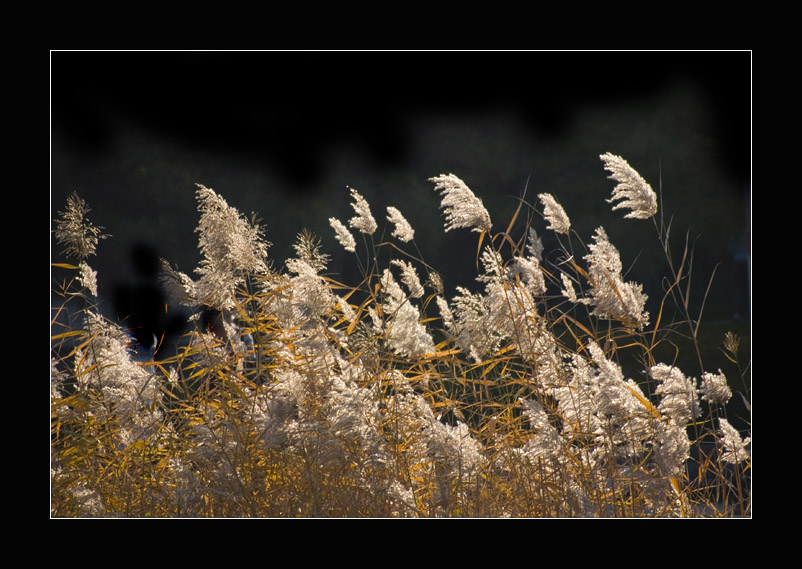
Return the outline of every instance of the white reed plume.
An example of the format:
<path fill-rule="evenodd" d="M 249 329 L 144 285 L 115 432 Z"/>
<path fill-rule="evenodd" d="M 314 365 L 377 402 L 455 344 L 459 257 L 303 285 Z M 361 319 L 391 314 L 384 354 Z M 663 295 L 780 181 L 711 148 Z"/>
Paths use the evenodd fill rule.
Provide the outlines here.
<path fill-rule="evenodd" d="M 92 296 L 97 297 L 98 293 L 97 282 L 97 272 L 92 269 L 85 261 L 81 261 L 79 265 L 79 273 L 78 280 L 82 287 L 86 289 Z"/>
<path fill-rule="evenodd" d="M 649 375 L 660 383 L 654 392 L 662 398 L 657 408 L 662 414 L 670 419 L 675 424 L 684 426 L 700 415 L 696 385 L 694 380 L 685 376 L 678 367 L 660 363 L 649 368 Z"/>
<path fill-rule="evenodd" d="M 394 231 L 390 234 L 403 242 L 408 242 L 414 240 L 414 231 L 411 226 L 398 209 L 389 205 L 387 208 L 388 215 L 387 220 L 393 223 L 395 226 Z"/>
<path fill-rule="evenodd" d="M 199 184 L 196 194 L 201 215 L 196 232 L 200 234 L 199 247 L 204 256 L 197 271 L 202 276 L 215 272 L 223 272 L 236 278 L 248 273 L 260 273 L 266 271 L 265 259 L 269 245 L 262 237 L 263 231 L 258 224 L 250 222 L 242 216 L 236 208 L 230 207 L 222 197 L 209 188 Z"/>
<path fill-rule="evenodd" d="M 719 422 L 722 438 L 723 451 L 721 457 L 722 461 L 727 463 L 736 464 L 750 459 L 750 454 L 747 448 L 751 442 L 751 437 L 743 439 L 738 431 L 724 418 L 720 418 Z"/>
<path fill-rule="evenodd" d="M 538 262 L 542 262 L 542 255 L 544 248 L 541 240 L 532 226 L 528 230 L 528 235 L 526 248 L 530 257 L 535 258 Z"/>
<path fill-rule="evenodd" d="M 568 235 L 570 231 L 571 221 L 562 207 L 550 193 L 542 193 L 538 195 L 544 207 L 544 217 L 550 224 L 547 228 L 559 233 Z"/>
<path fill-rule="evenodd" d="M 365 234 L 371 235 L 377 230 L 377 224 L 371 213 L 369 205 L 365 199 L 353 188 L 349 188 L 352 197 L 355 201 L 351 204 L 357 215 L 349 220 L 349 226 L 356 229 Z"/>
<path fill-rule="evenodd" d="M 401 288 L 394 279 L 389 269 L 385 269 L 381 282 L 382 288 L 385 295 L 384 313 L 388 318 L 387 340 L 390 346 L 396 353 L 408 357 L 415 357 L 435 352 L 434 342 L 425 327 L 420 321 L 420 314 L 417 308 L 411 304 Z"/>
<path fill-rule="evenodd" d="M 414 266 L 402 260 L 392 260 L 391 264 L 398 266 L 402 271 L 402 280 L 409 291 L 410 298 L 418 298 L 422 297 L 424 293 L 424 289 L 421 283 Z"/>
<path fill-rule="evenodd" d="M 335 234 L 338 241 L 345 249 L 345 250 L 353 253 L 355 252 L 356 244 L 354 237 L 346 227 L 336 218 L 333 217 L 328 219 L 331 226 L 335 231 Z"/>
<path fill-rule="evenodd" d="M 588 245 L 591 253 L 585 257 L 589 265 L 589 273 L 592 283 L 592 300 L 585 299 L 580 302 L 594 305 L 593 314 L 600 318 L 613 318 L 632 326 L 643 327 L 649 324 L 649 313 L 644 309 L 648 296 L 642 292 L 642 285 L 632 282 L 624 282 L 621 275 L 622 271 L 622 265 L 618 251 L 610 242 L 603 228 L 599 226 L 594 236 L 594 243 Z"/>
<path fill-rule="evenodd" d="M 55 236 L 58 242 L 64 245 L 64 253 L 69 256 L 74 256 L 83 260 L 95 254 L 98 241 L 109 236 L 101 233 L 102 227 L 93 226 L 86 217 L 87 213 L 91 210 L 87 207 L 86 202 L 75 194 L 68 197 L 66 212 L 60 212 L 56 224 Z"/>
<path fill-rule="evenodd" d="M 444 225 L 446 232 L 456 228 L 469 228 L 473 231 L 480 232 L 489 232 L 492 226 L 489 214 L 483 205 L 481 199 L 476 196 L 461 179 L 452 174 L 436 176 L 428 180 L 436 183 L 435 190 L 441 190 L 443 197 L 440 208 L 445 211 L 446 221 Z"/>
<path fill-rule="evenodd" d="M 296 242 L 293 246 L 298 259 L 302 260 L 312 267 L 315 271 L 320 272 L 324 270 L 330 260 L 330 255 L 320 253 L 321 243 L 317 236 L 309 230 L 305 229 L 298 234 Z"/>
<path fill-rule="evenodd" d="M 161 260 L 162 270 L 160 280 L 169 298 L 175 302 L 188 305 L 203 305 L 220 310 L 228 310 L 234 307 L 234 292 L 238 286 L 245 282 L 249 274 L 262 274 L 267 272 L 267 250 L 271 244 L 263 239 L 263 230 L 259 225 L 244 218 L 236 208 L 230 207 L 224 199 L 210 188 L 197 184 L 196 196 L 200 218 L 196 231 L 199 235 L 198 247 L 204 256 L 195 272 L 201 277 L 196 281 L 185 274 L 171 268 L 167 261 Z"/>
<path fill-rule="evenodd" d="M 157 429 L 161 419 L 161 393 L 157 379 L 134 360 L 128 344 L 129 339 L 120 327 L 93 312 L 86 311 L 86 327 L 90 338 L 86 346 L 75 354 L 77 389 L 84 394 L 96 390 L 102 398 L 103 404 L 95 406 L 92 413 L 105 418 L 110 414 L 114 415 L 121 429 L 118 435 L 118 445 L 126 446 L 148 437 Z"/>
<path fill-rule="evenodd" d="M 655 215 L 658 209 L 656 194 L 648 183 L 622 157 L 608 153 L 599 156 L 605 164 L 605 169 L 613 174 L 608 177 L 620 183 L 613 190 L 612 198 L 605 201 L 612 203 L 617 200 L 624 200 L 613 206 L 613 210 L 628 208 L 633 210 L 624 217 L 629 218 L 647 219 Z"/>
<path fill-rule="evenodd" d="M 729 387 L 726 376 L 719 369 L 717 374 L 709 373 L 705 372 L 702 376 L 702 382 L 699 390 L 703 399 L 713 404 L 724 405 L 729 401 L 732 396 L 732 392 Z"/>
<path fill-rule="evenodd" d="M 530 459 L 547 459 L 558 458 L 562 451 L 562 445 L 559 433 L 552 424 L 543 406 L 535 399 L 521 400 L 524 416 L 527 420 L 534 435 L 525 444 L 523 450 L 525 455 Z"/>

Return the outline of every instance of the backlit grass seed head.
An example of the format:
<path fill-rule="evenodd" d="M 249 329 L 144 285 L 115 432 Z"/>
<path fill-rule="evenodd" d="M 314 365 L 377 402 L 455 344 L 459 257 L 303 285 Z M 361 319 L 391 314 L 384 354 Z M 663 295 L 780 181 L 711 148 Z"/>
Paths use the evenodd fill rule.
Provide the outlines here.
<path fill-rule="evenodd" d="M 168 301 L 180 305 L 193 305 L 197 297 L 196 283 L 189 277 L 185 274 L 172 268 L 166 259 L 160 259 L 161 269 L 159 279 L 161 286 L 167 297 Z"/>
<path fill-rule="evenodd" d="M 387 208 L 388 215 L 387 220 L 393 223 L 395 227 L 391 235 L 403 242 L 408 242 L 414 240 L 414 231 L 411 226 L 398 209 L 389 205 Z"/>
<path fill-rule="evenodd" d="M 719 369 L 717 374 L 709 373 L 705 372 L 702 376 L 701 386 L 699 390 L 703 399 L 713 404 L 724 405 L 731 399 L 732 393 L 728 385 L 727 378 Z"/>
<path fill-rule="evenodd" d="M 457 286 L 456 290 L 458 294 L 452 299 L 450 315 L 453 332 L 456 336 L 456 341 L 460 348 L 478 363 L 486 356 L 497 349 L 502 338 L 498 331 L 493 327 L 491 310 L 484 296 L 478 293 L 473 293 L 461 286 Z"/>
<path fill-rule="evenodd" d="M 550 224 L 547 228 L 559 233 L 568 235 L 570 231 L 570 220 L 563 208 L 550 193 L 541 193 L 538 196 L 544 206 L 544 217 Z"/>
<path fill-rule="evenodd" d="M 502 339 L 512 340 L 522 351 L 528 353 L 528 346 L 539 333 L 536 321 L 538 314 L 533 300 L 525 288 L 514 283 L 490 282 L 485 286 L 485 293 L 483 301 L 489 312 L 484 323 L 484 334 L 489 336 L 495 335 Z"/>
<path fill-rule="evenodd" d="M 385 269 L 381 281 L 382 289 L 385 295 L 384 314 L 390 316 L 388 324 L 387 337 L 390 347 L 397 353 L 406 357 L 415 357 L 430 353 L 434 353 L 435 347 L 432 339 L 425 327 L 420 321 L 420 314 L 417 308 L 411 304 L 401 288 L 394 279 L 389 269 Z"/>
<path fill-rule="evenodd" d="M 282 293 L 276 301 L 275 309 L 278 321 L 284 329 L 305 331 L 310 328 L 316 330 L 321 318 L 335 307 L 338 300 L 314 267 L 304 260 L 292 258 L 286 261 L 287 270 L 294 274 L 289 280 L 286 287 L 282 286 Z"/>
<path fill-rule="evenodd" d="M 528 235 L 526 248 L 528 254 L 539 262 L 542 262 L 542 255 L 544 248 L 541 240 L 532 226 L 528 230 Z"/>
<path fill-rule="evenodd" d="M 334 229 L 336 237 L 339 243 L 344 247 L 346 251 L 354 253 L 355 252 L 356 244 L 354 237 L 346 227 L 337 219 L 333 217 L 329 219 L 330 226 Z"/>
<path fill-rule="evenodd" d="M 402 271 L 402 280 L 409 291 L 410 298 L 418 298 L 422 297 L 424 293 L 424 289 L 421 283 L 414 266 L 402 260 L 392 260 L 391 264 L 398 266 Z"/>
<path fill-rule="evenodd" d="M 480 282 L 501 282 L 505 271 L 503 259 L 500 254 L 491 247 L 488 246 L 484 248 L 481 257 L 482 263 L 484 267 L 484 274 L 478 276 L 476 280 Z"/>
<path fill-rule="evenodd" d="M 655 427 L 656 432 L 653 437 L 654 441 L 654 459 L 661 473 L 667 477 L 681 476 L 686 462 L 690 455 L 691 444 L 685 426 L 674 422 L 667 424 L 663 422 L 656 422 Z"/>
<path fill-rule="evenodd" d="M 239 274 L 251 272 L 262 272 L 266 270 L 265 260 L 269 244 L 262 239 L 262 227 L 245 219 L 236 208 L 230 207 L 222 197 L 209 188 L 198 184 L 197 196 L 200 219 L 196 232 L 200 234 L 199 241 L 199 248 L 205 257 L 198 271 L 201 275 L 221 269 L 233 274 Z"/>
<path fill-rule="evenodd" d="M 371 235 L 377 230 L 377 224 L 371 213 L 369 205 L 365 199 L 353 188 L 349 188 L 354 202 L 351 204 L 357 215 L 349 220 L 349 226 L 356 229 L 365 234 Z"/>
<path fill-rule="evenodd" d="M 435 183 L 435 191 L 441 191 L 443 196 L 440 207 L 444 211 L 446 218 L 445 228 L 446 232 L 456 228 L 467 228 L 477 232 L 488 232 L 492 229 L 491 219 L 480 198 L 475 195 L 461 179 L 452 174 L 436 176 L 428 180 Z"/>
<path fill-rule="evenodd" d="M 97 297 L 98 293 L 97 284 L 97 273 L 89 265 L 82 261 L 79 265 L 79 273 L 78 280 L 82 287 L 86 289 L 91 295 Z"/>
<path fill-rule="evenodd" d="M 724 347 L 732 356 L 736 356 L 739 348 L 740 342 L 740 338 L 735 334 L 731 330 L 725 333 L 724 343 Z"/>
<path fill-rule="evenodd" d="M 306 229 L 298 234 L 296 242 L 293 246 L 297 256 L 311 266 L 315 271 L 320 272 L 324 270 L 330 260 L 330 256 L 320 252 L 321 244 L 320 240 L 310 231 Z"/>
<path fill-rule="evenodd" d="M 64 247 L 64 253 L 68 256 L 74 256 L 83 260 L 95 254 L 98 241 L 109 236 L 101 233 L 103 228 L 94 226 L 85 217 L 90 210 L 87 206 L 85 201 L 73 193 L 68 199 L 66 211 L 59 213 L 59 217 L 56 221 L 55 237 Z"/>
<path fill-rule="evenodd" d="M 593 408 L 588 410 L 593 412 L 600 421 L 598 425 L 603 429 L 595 433 L 601 436 L 599 442 L 618 457 L 634 458 L 642 455 L 644 444 L 653 434 L 652 419 L 641 402 L 645 397 L 637 384 L 631 380 L 625 380 L 621 367 L 614 361 L 607 359 L 601 347 L 592 341 L 587 347 L 592 359 L 593 366 L 585 369 L 589 372 L 587 376 L 597 386 L 593 400 Z"/>
<path fill-rule="evenodd" d="M 734 464 L 749 460 L 750 456 L 747 448 L 751 442 L 751 436 L 743 440 L 738 430 L 732 427 L 726 419 L 720 417 L 719 424 L 722 436 L 721 440 L 723 448 L 721 458 L 723 462 Z"/>
<path fill-rule="evenodd" d="M 442 278 L 438 272 L 434 271 L 429 271 L 429 278 L 427 282 L 432 288 L 437 295 L 443 294 L 444 290 L 444 284 Z"/>
<path fill-rule="evenodd" d="M 198 246 L 204 257 L 196 271 L 201 277 L 196 284 L 199 301 L 213 308 L 224 309 L 230 308 L 233 303 L 231 298 L 235 288 L 245 280 L 248 274 L 267 272 L 267 267 L 265 261 L 270 244 L 262 238 L 262 229 L 258 224 L 249 222 L 235 208 L 228 206 L 225 200 L 211 189 L 199 184 L 196 195 L 201 216 L 196 232 L 200 234 Z"/>
<path fill-rule="evenodd" d="M 589 245 L 590 254 L 585 257 L 589 266 L 589 273 L 592 280 L 592 300 L 584 299 L 580 301 L 594 306 L 593 314 L 600 318 L 613 318 L 632 326 L 643 327 L 649 324 L 649 313 L 644 309 L 648 296 L 642 292 L 642 285 L 632 282 L 624 282 L 621 275 L 622 265 L 619 252 L 609 240 L 603 228 L 599 226 L 593 238 L 595 242 Z"/>
<path fill-rule="evenodd" d="M 657 201 L 656 194 L 648 183 L 623 158 L 609 153 L 599 156 L 605 164 L 605 169 L 611 172 L 610 178 L 620 183 L 613 190 L 612 198 L 605 201 L 612 203 L 617 200 L 624 200 L 613 206 L 613 210 L 624 208 L 633 210 L 624 217 L 628 218 L 647 219 L 657 214 Z"/>
<path fill-rule="evenodd" d="M 559 456 L 562 448 L 561 440 L 557 429 L 552 425 L 548 416 L 542 405 L 535 399 L 521 400 L 524 416 L 528 422 L 531 430 L 534 434 L 526 443 L 523 450 L 529 459 L 551 459 Z"/>
<path fill-rule="evenodd" d="M 133 359 L 129 347 L 129 339 L 121 328 L 92 312 L 86 312 L 86 326 L 90 336 L 88 346 L 75 355 L 77 388 L 83 392 L 98 390 L 116 417 L 122 430 L 119 434 L 123 443 L 140 440 L 146 436 L 155 420 L 161 416 L 157 406 L 162 398 L 158 384 L 146 370 Z M 124 440 L 127 436 L 131 440 Z"/>
<path fill-rule="evenodd" d="M 672 423 L 683 426 L 700 415 L 696 386 L 694 380 L 686 377 L 677 367 L 661 363 L 650 368 L 649 375 L 660 384 L 654 392 L 662 397 L 657 409 L 665 416 L 671 419 Z"/>
<path fill-rule="evenodd" d="M 382 437 L 375 427 L 381 422 L 381 414 L 375 392 L 370 389 L 362 388 L 335 376 L 332 381 L 330 390 L 326 398 L 327 415 L 325 424 L 326 430 L 332 434 L 340 441 L 351 443 L 357 447 L 361 459 L 367 466 L 380 466 L 392 460 L 385 452 Z"/>
<path fill-rule="evenodd" d="M 539 263 L 536 258 L 532 257 L 527 258 L 521 257 L 514 257 L 512 262 L 506 269 L 507 278 L 514 282 L 516 275 L 521 279 L 531 294 L 538 296 L 546 293 L 546 288 L 545 279 Z"/>
<path fill-rule="evenodd" d="M 563 431 L 564 435 L 568 435 L 571 430 L 577 433 L 592 433 L 601 428 L 601 423 L 597 414 L 599 394 L 598 372 L 592 364 L 579 354 L 572 354 L 570 363 L 566 363 L 566 385 L 551 388 L 551 394 L 558 403 L 558 408 L 564 424 L 571 427 Z"/>
<path fill-rule="evenodd" d="M 62 398 L 62 389 L 68 380 L 69 376 L 67 372 L 59 368 L 58 361 L 51 356 L 50 376 L 51 382 L 51 400 L 56 400 Z"/>
<path fill-rule="evenodd" d="M 455 334 L 454 317 L 446 299 L 439 295 L 435 297 L 436 303 L 440 312 L 443 325 L 447 331 Z"/>
<path fill-rule="evenodd" d="M 429 456 L 444 467 L 442 474 L 453 481 L 466 482 L 477 475 L 485 461 L 482 444 L 473 437 L 468 426 L 461 422 L 457 422 L 455 426 L 446 425 L 437 420 L 429 423 L 424 435 L 427 439 Z"/>
<path fill-rule="evenodd" d="M 573 303 L 578 303 L 579 301 L 571 279 L 564 273 L 561 273 L 560 275 L 563 286 L 561 293 Z"/>

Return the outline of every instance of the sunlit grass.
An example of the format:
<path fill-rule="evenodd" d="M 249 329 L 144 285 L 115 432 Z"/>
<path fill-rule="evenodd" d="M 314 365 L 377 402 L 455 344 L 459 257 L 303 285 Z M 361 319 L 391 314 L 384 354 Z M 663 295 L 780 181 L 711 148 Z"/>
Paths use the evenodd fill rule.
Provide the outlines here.
<path fill-rule="evenodd" d="M 480 199 L 455 175 L 435 177 L 449 229 L 473 229 L 465 234 L 476 257 L 478 287 L 459 286 L 455 298 L 444 297 L 442 279 L 422 257 L 400 209 L 389 208 L 384 240 L 367 202 L 353 189 L 355 218 L 331 224 L 362 276 L 350 284 L 327 272 L 328 257 L 319 239 L 307 231 L 299 233 L 295 256 L 279 271 L 266 259 L 267 245 L 257 224 L 242 217 L 212 190 L 199 186 L 201 264 L 195 280 L 165 265 L 165 285 L 175 301 L 195 309 L 194 326 L 173 357 L 161 359 L 146 347 L 131 346 L 125 330 L 96 314 L 94 275 L 88 265 L 100 232 L 85 221 L 86 206 L 72 199 L 56 233 L 78 264 L 58 263 L 74 277 L 55 286 L 63 303 L 53 307 L 51 374 L 51 516 L 58 517 L 743 517 L 751 516 L 749 434 L 727 430 L 727 400 L 750 401 L 748 353 L 732 333 L 721 337 L 721 350 L 733 366 L 721 372 L 705 369 L 699 336 L 705 325 L 689 298 L 692 251 L 686 246 L 676 259 L 650 187 L 621 158 L 602 155 L 623 206 L 633 209 L 633 223 L 655 223 L 655 253 L 666 257 L 668 280 L 663 291 L 647 291 L 623 278 L 618 253 L 601 229 L 585 243 L 551 195 L 541 194 L 540 205 L 521 198 L 515 216 L 496 231 Z M 558 229 L 560 249 L 544 254 L 538 236 L 548 226 Z M 677 365 L 681 347 L 699 367 L 695 377 L 686 376 Z M 659 295 L 655 314 L 644 312 L 646 294 Z"/>

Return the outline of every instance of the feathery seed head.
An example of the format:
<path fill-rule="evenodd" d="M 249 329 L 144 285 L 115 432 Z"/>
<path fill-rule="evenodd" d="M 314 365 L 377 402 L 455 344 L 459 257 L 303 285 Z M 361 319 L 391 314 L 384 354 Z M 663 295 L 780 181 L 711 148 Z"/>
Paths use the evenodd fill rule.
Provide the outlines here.
<path fill-rule="evenodd" d="M 649 324 L 649 313 L 644 310 L 648 296 L 642 292 L 642 285 L 632 282 L 624 282 L 621 275 L 622 271 L 622 265 L 619 252 L 609 240 L 603 228 L 599 226 L 593 238 L 595 242 L 589 245 L 590 253 L 585 258 L 588 262 L 590 275 L 593 287 L 593 296 L 592 303 L 595 307 L 593 314 L 601 318 L 614 318 L 633 326 L 643 327 Z"/>
<path fill-rule="evenodd" d="M 263 230 L 257 223 L 248 221 L 234 208 L 229 206 L 224 199 L 211 189 L 199 184 L 196 195 L 201 216 L 196 232 L 200 234 L 198 246 L 204 257 L 196 271 L 201 276 L 196 286 L 199 301 L 206 305 L 222 310 L 231 308 L 233 291 L 252 273 L 264 273 L 268 270 L 265 262 L 268 247 L 272 245 L 263 239 Z"/>
<path fill-rule="evenodd" d="M 649 184 L 622 158 L 607 152 L 599 157 L 605 162 L 605 169 L 611 172 L 610 178 L 620 183 L 613 190 L 612 198 L 607 200 L 608 204 L 620 199 L 624 200 L 613 206 L 613 210 L 628 208 L 633 210 L 624 217 L 629 218 L 648 219 L 657 213 L 657 200 L 656 195 Z"/>
<path fill-rule="evenodd" d="M 109 236 L 101 233 L 103 228 L 94 226 L 85 217 L 90 210 L 87 206 L 85 201 L 74 193 L 68 197 L 66 212 L 59 212 L 60 217 L 56 221 L 55 236 L 58 242 L 64 245 L 64 253 L 69 256 L 74 256 L 83 260 L 95 254 L 98 241 Z"/>
<path fill-rule="evenodd" d="M 347 251 L 355 253 L 356 243 L 353 236 L 347 228 L 336 218 L 333 217 L 328 219 L 331 226 L 335 231 L 335 234 L 338 241 L 345 249 Z"/>
<path fill-rule="evenodd" d="M 665 416 L 671 419 L 674 424 L 683 426 L 700 415 L 697 394 L 697 389 L 694 380 L 685 376 L 677 367 L 661 363 L 649 368 L 649 375 L 660 383 L 654 392 L 662 397 L 657 409 Z"/>
<path fill-rule="evenodd" d="M 349 220 L 349 226 L 356 229 L 365 234 L 371 235 L 377 230 L 377 224 L 371 213 L 369 205 L 365 199 L 353 188 L 349 188 L 352 197 L 355 201 L 351 204 L 357 215 Z"/>
<path fill-rule="evenodd" d="M 544 217 L 550 224 L 547 228 L 559 233 L 568 235 L 570 231 L 570 220 L 562 207 L 550 193 L 542 193 L 538 195 L 544 207 Z"/>
<path fill-rule="evenodd" d="M 395 225 L 395 228 L 391 235 L 403 242 L 408 242 L 414 239 L 414 231 L 411 226 L 398 209 L 389 205 L 387 208 L 388 215 L 387 220 L 391 222 Z"/>
<path fill-rule="evenodd" d="M 424 293 L 424 289 L 421 283 L 414 266 L 402 260 L 397 260 L 391 260 L 391 264 L 399 267 L 402 271 L 402 280 L 407 287 L 410 297 L 414 298 L 418 298 L 422 297 Z"/>
<path fill-rule="evenodd" d="M 79 274 L 78 279 L 82 287 L 86 289 L 93 296 L 97 297 L 98 293 L 97 284 L 97 272 L 92 269 L 86 262 L 82 261 L 79 266 Z"/>
<path fill-rule="evenodd" d="M 407 299 L 401 288 L 394 279 L 390 270 L 386 268 L 383 272 L 381 284 L 385 297 L 383 311 L 390 321 L 387 332 L 387 339 L 390 346 L 396 353 L 406 357 L 416 357 L 428 353 L 434 353 L 435 349 L 434 343 L 425 326 L 421 323 L 419 310 Z"/>
<path fill-rule="evenodd" d="M 743 440 L 740 434 L 724 417 L 719 419 L 719 424 L 722 436 L 722 443 L 723 449 L 721 457 L 722 461 L 727 463 L 736 464 L 750 459 L 750 455 L 747 449 L 751 442 L 751 436 Z"/>
<path fill-rule="evenodd" d="M 476 196 L 461 179 L 452 174 L 436 176 L 428 180 L 436 183 L 434 191 L 442 191 L 443 198 L 440 206 L 445 212 L 446 219 L 445 230 L 447 232 L 455 228 L 469 228 L 473 231 L 480 232 L 489 232 L 492 226 L 489 214 L 483 205 L 481 199 Z"/>
<path fill-rule="evenodd" d="M 699 390 L 702 395 L 702 399 L 706 400 L 713 404 L 725 405 L 732 397 L 732 393 L 728 385 L 727 378 L 719 369 L 717 374 L 705 372 L 702 376 L 701 386 Z"/>
<path fill-rule="evenodd" d="M 305 229 L 297 235 L 297 241 L 293 246 L 299 259 L 304 261 L 319 272 L 325 269 L 330 259 L 329 255 L 324 254 L 320 252 L 321 243 L 317 236 L 308 229 Z"/>
<path fill-rule="evenodd" d="M 542 262 L 542 255 L 544 248 L 541 240 L 532 226 L 528 230 L 528 235 L 526 247 L 528 254 L 539 262 Z"/>
<path fill-rule="evenodd" d="M 168 262 L 164 259 L 160 259 L 161 269 L 159 279 L 162 288 L 170 302 L 181 305 L 193 305 L 198 296 L 196 283 L 190 277 L 183 273 L 172 268 Z"/>

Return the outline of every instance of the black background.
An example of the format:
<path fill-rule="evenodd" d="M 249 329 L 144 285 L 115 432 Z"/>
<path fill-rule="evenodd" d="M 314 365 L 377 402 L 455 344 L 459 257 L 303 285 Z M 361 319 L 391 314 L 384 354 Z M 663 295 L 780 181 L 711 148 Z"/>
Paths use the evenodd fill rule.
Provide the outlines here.
<path fill-rule="evenodd" d="M 306 227 L 315 231 L 332 257 L 331 271 L 349 278 L 354 262 L 338 245 L 328 224 L 329 216 L 346 221 L 351 215 L 347 185 L 364 194 L 381 226 L 386 205 L 396 205 L 416 229 L 416 241 L 425 260 L 443 274 L 449 295 L 459 283 L 475 289 L 476 234 L 463 230 L 444 233 L 438 197 L 428 177 L 454 172 L 486 203 L 496 230 L 505 229 L 521 195 L 535 205 L 537 193 L 550 192 L 564 205 L 575 229 L 587 244 L 596 228 L 603 225 L 621 254 L 630 279 L 643 283 L 653 302 L 660 299 L 665 269 L 651 221 L 622 219 L 606 202 L 614 186 L 598 157 L 606 151 L 621 155 L 663 194 L 662 214 L 672 221 L 672 239 L 679 257 L 687 235 L 695 245 L 693 306 L 697 311 L 709 277 L 717 272 L 704 316 L 724 329 L 735 327 L 748 336 L 750 311 L 748 277 L 736 254 L 751 248 L 751 52 L 51 52 L 51 220 L 63 209 L 68 193 L 77 192 L 91 206 L 90 220 L 111 234 L 90 263 L 98 272 L 102 311 L 131 328 L 141 340 L 169 328 L 177 333 L 186 314 L 165 313 L 153 273 L 159 255 L 190 275 L 200 258 L 197 249 L 195 183 L 213 188 L 243 213 L 258 212 L 266 228 L 276 269 L 291 255 L 295 235 Z M 534 224 L 547 247 L 557 245 L 537 216 Z M 64 260 L 51 238 L 51 261 Z M 725 361 L 721 358 L 706 364 L 713 371 Z"/>

